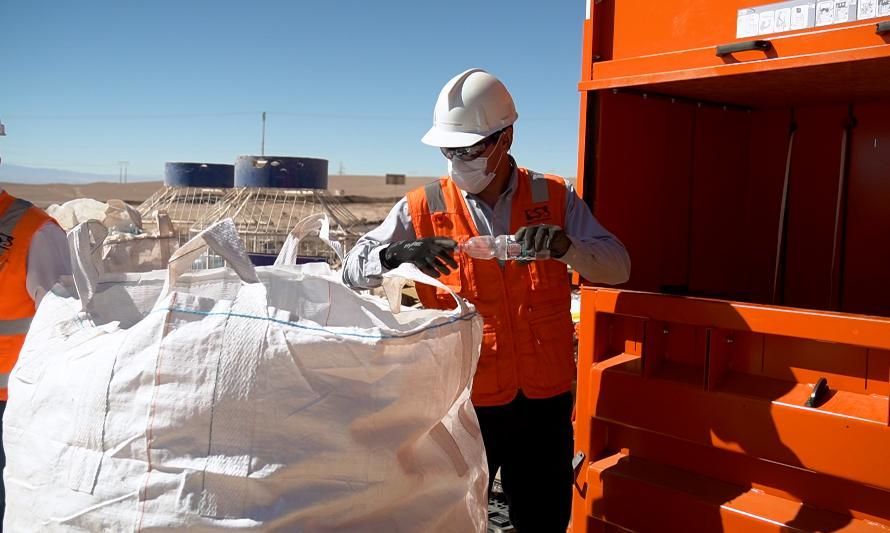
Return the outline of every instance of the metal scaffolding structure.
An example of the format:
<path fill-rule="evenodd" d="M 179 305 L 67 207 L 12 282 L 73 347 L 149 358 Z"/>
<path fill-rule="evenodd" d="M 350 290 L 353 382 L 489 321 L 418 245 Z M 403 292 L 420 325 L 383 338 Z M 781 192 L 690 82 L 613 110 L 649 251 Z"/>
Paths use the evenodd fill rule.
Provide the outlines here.
<path fill-rule="evenodd" d="M 242 188 L 230 189 L 225 197 L 211 208 L 204 210 L 204 216 L 192 223 L 189 234 L 194 235 L 215 222 L 228 218 L 232 218 L 250 254 L 277 255 L 293 227 L 305 217 L 322 212 L 327 214 L 331 223 L 331 237 L 340 242 L 346 251 L 354 244 L 359 236 L 357 231 L 362 222 L 340 203 L 338 199 L 322 189 Z M 300 245 L 300 256 L 319 258 L 323 257 L 330 262 L 337 263 L 336 254 L 325 244 L 317 238 L 306 238 Z"/>
<path fill-rule="evenodd" d="M 190 237 L 192 228 L 195 223 L 205 218 L 233 189 L 227 188 L 216 188 L 164 186 L 141 204 L 137 209 L 142 217 L 146 231 L 157 231 L 156 222 L 156 212 L 162 211 L 168 214 L 173 225 L 175 234 L 181 244 L 187 241 Z"/>

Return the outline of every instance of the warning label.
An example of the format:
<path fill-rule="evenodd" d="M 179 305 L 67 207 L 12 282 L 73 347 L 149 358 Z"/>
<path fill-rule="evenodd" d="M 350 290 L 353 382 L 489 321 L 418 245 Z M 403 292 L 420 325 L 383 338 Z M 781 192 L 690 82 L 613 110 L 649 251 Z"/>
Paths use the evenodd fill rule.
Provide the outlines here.
<path fill-rule="evenodd" d="M 816 26 L 816 0 L 793 0 L 738 10 L 737 29 L 737 38 L 745 38 L 809 28 Z"/>
<path fill-rule="evenodd" d="M 859 0 L 858 12 L 857 17 L 859 20 L 863 20 L 871 18 L 874 18 L 878 16 L 877 4 L 877 0 Z"/>
<path fill-rule="evenodd" d="M 781 2 L 737 10 L 737 38 L 745 38 L 832 25 L 881 16 L 890 14 L 890 0 L 791 0 Z"/>
<path fill-rule="evenodd" d="M 826 1 L 821 1 L 817 3 L 816 26 L 823 26 L 830 25 L 835 23 L 835 4 L 834 0 L 828 0 Z"/>

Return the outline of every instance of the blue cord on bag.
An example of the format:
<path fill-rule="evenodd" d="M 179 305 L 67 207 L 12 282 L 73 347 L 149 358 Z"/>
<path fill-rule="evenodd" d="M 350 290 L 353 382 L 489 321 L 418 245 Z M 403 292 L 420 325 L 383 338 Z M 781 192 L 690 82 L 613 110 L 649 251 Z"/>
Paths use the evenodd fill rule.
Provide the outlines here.
<path fill-rule="evenodd" d="M 227 312 L 208 312 L 179 308 L 160 308 L 152 311 L 151 313 L 162 312 L 173 312 L 205 316 L 224 316 L 249 319 L 270 321 L 279 324 L 306 330 L 326 333 L 337 336 L 343 336 L 370 339 L 384 339 L 409 338 L 423 333 L 459 322 L 473 319 L 478 313 L 474 312 L 451 319 L 445 323 L 433 325 L 414 332 L 404 334 L 380 335 L 371 335 L 352 333 L 338 332 L 323 328 L 303 325 L 293 322 L 273 318 Z"/>

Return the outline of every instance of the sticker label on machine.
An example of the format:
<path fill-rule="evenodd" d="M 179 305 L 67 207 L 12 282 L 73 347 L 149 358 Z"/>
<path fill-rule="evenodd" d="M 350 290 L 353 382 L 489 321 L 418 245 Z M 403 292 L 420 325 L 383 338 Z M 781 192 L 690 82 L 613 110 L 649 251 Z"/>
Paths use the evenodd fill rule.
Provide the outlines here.
<path fill-rule="evenodd" d="M 890 0 L 792 0 L 737 10 L 737 38 L 745 38 L 825 26 L 890 15 Z"/>

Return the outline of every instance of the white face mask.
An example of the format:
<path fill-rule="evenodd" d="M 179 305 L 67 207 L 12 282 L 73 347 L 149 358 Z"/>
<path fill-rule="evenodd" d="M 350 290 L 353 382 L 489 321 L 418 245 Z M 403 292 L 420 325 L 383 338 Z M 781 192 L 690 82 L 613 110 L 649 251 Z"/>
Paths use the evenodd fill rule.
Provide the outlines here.
<path fill-rule="evenodd" d="M 464 161 L 456 157 L 448 160 L 448 172 L 450 177 L 459 188 L 471 194 L 477 194 L 481 192 L 492 182 L 496 175 L 496 171 L 486 172 L 488 164 L 489 158 L 484 156 L 480 156 L 473 160 L 469 161 Z M 500 155 L 494 167 L 496 170 L 503 156 L 504 150 L 502 150 Z"/>

